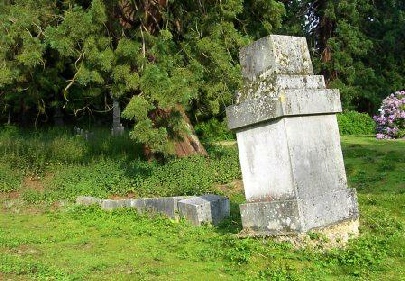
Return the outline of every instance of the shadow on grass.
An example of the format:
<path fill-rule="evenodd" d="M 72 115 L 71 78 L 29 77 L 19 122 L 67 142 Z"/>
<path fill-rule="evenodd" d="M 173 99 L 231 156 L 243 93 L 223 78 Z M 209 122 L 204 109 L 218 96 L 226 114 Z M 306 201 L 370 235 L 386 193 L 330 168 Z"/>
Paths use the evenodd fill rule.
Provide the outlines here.
<path fill-rule="evenodd" d="M 225 220 L 218 225 L 215 229 L 216 232 L 222 235 L 231 234 L 238 234 L 242 229 L 242 225 L 239 207 L 239 204 L 235 202 L 231 201 L 230 202 L 230 217 Z"/>

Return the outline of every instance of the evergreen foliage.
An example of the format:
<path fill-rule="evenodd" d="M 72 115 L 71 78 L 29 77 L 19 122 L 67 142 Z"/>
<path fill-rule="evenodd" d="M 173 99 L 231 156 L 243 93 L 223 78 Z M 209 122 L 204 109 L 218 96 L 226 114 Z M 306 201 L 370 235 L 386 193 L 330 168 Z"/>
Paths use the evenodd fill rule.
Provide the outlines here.
<path fill-rule="evenodd" d="M 344 108 L 373 114 L 379 106 L 380 100 L 384 98 L 387 92 L 393 92 L 405 88 L 405 35 L 403 27 L 405 23 L 405 3 L 400 0 L 387 1 L 347 0 L 336 1 L 330 0 L 323 1 L 299 0 L 285 1 L 287 13 L 281 30 L 283 33 L 307 37 L 316 72 L 324 75 L 329 87 L 340 89 Z"/>
<path fill-rule="evenodd" d="M 340 1 L 282 0 L 203 0 L 199 1 L 135 0 L 66 0 L 57 2 L 46 0 L 16 0 L 0 2 L 0 92 L 1 120 L 34 126 L 53 121 L 52 116 L 61 111 L 72 120 L 99 112 L 110 113 L 112 99 L 117 99 L 125 109 L 122 114 L 134 124 L 132 137 L 156 152 L 170 153 L 172 145 L 187 129 L 183 122 L 184 110 L 193 123 L 205 122 L 214 117 L 223 120 L 225 113 L 223 108 L 232 103 L 233 93 L 242 84 L 238 56 L 239 49 L 250 41 L 272 33 L 307 36 L 316 74 L 323 74 L 329 87 L 340 88 L 344 108 L 374 114 L 386 92 L 394 92 L 405 88 L 405 32 L 405 3 L 399 0 L 388 1 L 344 0 Z"/>

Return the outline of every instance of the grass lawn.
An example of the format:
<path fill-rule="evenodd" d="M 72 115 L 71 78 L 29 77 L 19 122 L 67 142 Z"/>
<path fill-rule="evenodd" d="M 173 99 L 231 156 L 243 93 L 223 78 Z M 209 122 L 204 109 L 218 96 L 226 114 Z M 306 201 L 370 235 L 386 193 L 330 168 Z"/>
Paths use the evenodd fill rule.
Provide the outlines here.
<path fill-rule="evenodd" d="M 209 149 L 211 160 L 194 159 L 176 160 L 169 162 L 166 168 L 154 165 L 152 174 L 149 166 L 130 158 L 112 159 L 106 155 L 97 161 L 65 162 L 61 161 L 47 164 L 49 159 L 44 158 L 35 168 L 42 168 L 35 173 L 4 156 L 0 162 L 0 178 L 4 182 L 0 196 L 0 280 L 347 280 L 405 280 L 405 141 L 378 141 L 371 137 L 342 137 L 342 146 L 349 185 L 357 189 L 360 208 L 360 238 L 351 241 L 345 249 L 336 249 L 325 252 L 311 249 L 294 249 L 289 243 L 276 243 L 270 238 L 239 238 L 235 235 L 241 230 L 238 208 L 244 197 L 238 178 L 236 149 L 232 147 Z M 232 218 L 217 227 L 208 226 L 194 227 L 183 221 L 177 222 L 158 215 L 141 215 L 132 210 L 125 209 L 108 212 L 95 207 L 77 207 L 70 201 L 82 191 L 94 195 L 110 195 L 122 192 L 138 195 L 172 195 L 164 193 L 168 188 L 172 193 L 191 194 L 196 185 L 200 186 L 196 193 L 217 192 L 230 196 Z M 132 186 L 124 191 L 118 186 Z M 176 189 L 178 185 L 185 185 L 186 189 Z M 109 178 L 98 174 L 112 173 Z M 145 171 L 148 176 L 138 176 Z M 96 188 L 93 180 L 100 183 Z M 202 172 L 191 173 L 197 170 L 206 170 Z M 73 189 L 77 186 L 80 192 Z"/>

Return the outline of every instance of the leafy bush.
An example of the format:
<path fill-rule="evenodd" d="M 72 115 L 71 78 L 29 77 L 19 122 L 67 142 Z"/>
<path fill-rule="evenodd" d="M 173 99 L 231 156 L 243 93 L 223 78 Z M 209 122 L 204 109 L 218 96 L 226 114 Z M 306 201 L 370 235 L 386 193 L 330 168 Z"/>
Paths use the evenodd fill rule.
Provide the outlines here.
<path fill-rule="evenodd" d="M 2 140 L 12 137 L 15 137 L 19 135 L 19 128 L 15 126 L 7 124 L 6 124 L 2 126 L 0 138 Z"/>
<path fill-rule="evenodd" d="M 195 126 L 195 130 L 197 134 L 202 140 L 207 141 L 235 140 L 235 134 L 230 131 L 227 127 L 226 121 L 225 120 L 221 122 L 217 119 L 213 118 L 206 122 L 200 123 Z"/>
<path fill-rule="evenodd" d="M 386 139 L 401 138 L 405 137 L 405 91 L 396 91 L 383 100 L 382 104 L 379 110 L 380 114 L 373 117 L 377 125 L 377 135 L 376 135 L 378 139 Z"/>
<path fill-rule="evenodd" d="M 339 126 L 339 130 L 341 135 L 370 135 L 375 133 L 375 124 L 370 116 L 364 113 L 360 113 L 356 111 L 345 111 L 337 115 L 338 124 Z"/>
<path fill-rule="evenodd" d="M 86 151 L 86 144 L 82 137 L 74 137 L 58 136 L 51 140 L 49 144 L 50 154 L 52 155 L 52 159 L 56 162 L 72 163 L 79 162 L 84 158 Z"/>

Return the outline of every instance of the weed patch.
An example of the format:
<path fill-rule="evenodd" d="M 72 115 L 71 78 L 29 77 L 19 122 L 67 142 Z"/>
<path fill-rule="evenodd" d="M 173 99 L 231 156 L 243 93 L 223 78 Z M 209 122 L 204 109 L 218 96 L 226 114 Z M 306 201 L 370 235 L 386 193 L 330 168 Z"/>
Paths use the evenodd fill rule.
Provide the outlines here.
<path fill-rule="evenodd" d="M 9 192 L 17 190 L 20 187 L 23 176 L 23 174 L 19 171 L 11 168 L 10 166 L 3 163 L 0 163 L 0 192 Z"/>

